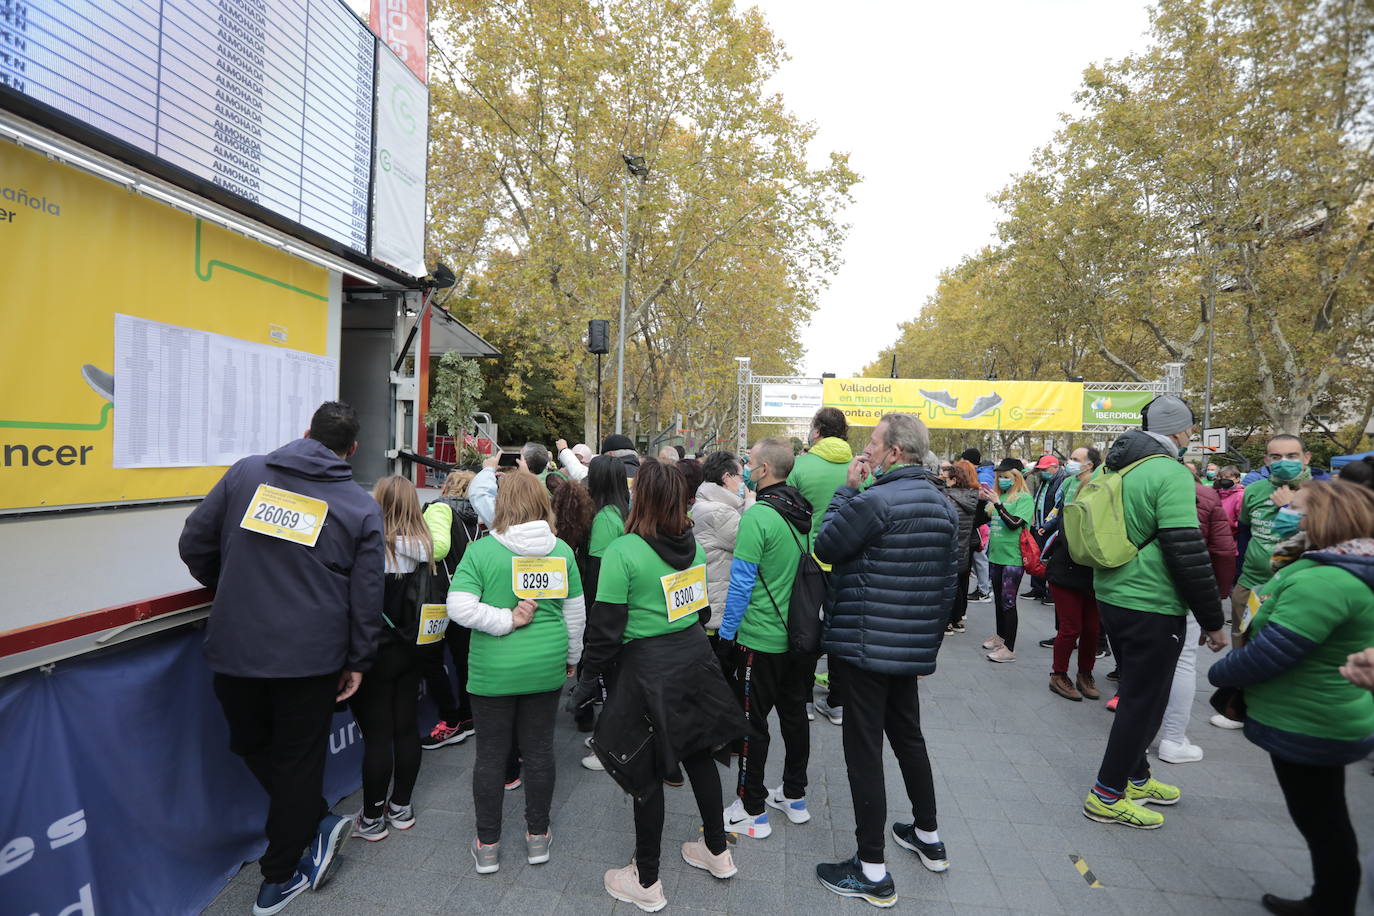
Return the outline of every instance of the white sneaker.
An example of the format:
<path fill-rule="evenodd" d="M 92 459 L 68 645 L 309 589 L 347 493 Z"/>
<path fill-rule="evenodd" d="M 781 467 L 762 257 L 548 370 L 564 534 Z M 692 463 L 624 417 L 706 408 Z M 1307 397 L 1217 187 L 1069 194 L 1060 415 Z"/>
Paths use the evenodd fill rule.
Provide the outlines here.
<path fill-rule="evenodd" d="M 594 753 L 586 756 L 581 759 L 581 765 L 588 770 L 597 771 L 604 771 L 604 766 Z"/>
<path fill-rule="evenodd" d="M 808 702 L 805 707 L 806 716 L 809 721 L 814 721 L 816 717 L 815 707 L 813 703 Z"/>
<path fill-rule="evenodd" d="M 1173 764 L 1201 761 L 1204 756 L 1203 750 L 1198 746 L 1186 741 L 1181 743 L 1164 739 L 1160 739 L 1157 757 L 1162 761 Z"/>
<path fill-rule="evenodd" d="M 1243 728 L 1243 723 L 1238 721 L 1232 720 L 1221 714 L 1217 713 L 1210 718 L 1210 724 L 1216 727 L 1226 729 L 1239 729 Z"/>
<path fill-rule="evenodd" d="M 737 798 L 732 804 L 724 810 L 724 828 L 728 832 L 757 839 L 761 839 L 769 837 L 772 831 L 766 811 L 758 815 L 749 815 L 743 805 L 742 799 Z"/>
<path fill-rule="evenodd" d="M 805 799 L 790 799 L 785 796 L 782 787 L 770 790 L 765 800 L 767 805 L 783 811 L 791 823 L 796 824 L 806 823 L 811 817 Z"/>

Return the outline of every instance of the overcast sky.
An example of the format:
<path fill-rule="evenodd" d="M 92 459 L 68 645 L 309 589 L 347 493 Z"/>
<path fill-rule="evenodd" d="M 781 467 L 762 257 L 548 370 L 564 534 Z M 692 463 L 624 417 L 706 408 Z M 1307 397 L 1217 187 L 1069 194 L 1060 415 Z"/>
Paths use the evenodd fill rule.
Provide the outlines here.
<path fill-rule="evenodd" d="M 997 210 L 987 199 L 1028 164 L 1032 151 L 1050 139 L 1089 62 L 1121 57 L 1144 48 L 1148 5 L 1140 0 L 988 0 L 975 4 L 909 0 L 754 0 L 792 56 L 774 81 L 791 110 L 820 129 L 813 152 L 819 162 L 832 150 L 847 151 L 862 178 L 846 217 L 852 227 L 840 268 L 802 340 L 806 346 L 805 373 L 855 374 L 896 337 L 898 322 L 912 318 L 934 288 L 939 273 L 993 239 Z"/>

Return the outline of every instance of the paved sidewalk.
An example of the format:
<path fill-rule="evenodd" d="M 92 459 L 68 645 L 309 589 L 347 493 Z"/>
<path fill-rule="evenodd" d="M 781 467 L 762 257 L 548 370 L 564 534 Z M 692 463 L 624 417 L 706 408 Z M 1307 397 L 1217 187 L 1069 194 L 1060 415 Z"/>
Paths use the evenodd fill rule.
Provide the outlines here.
<path fill-rule="evenodd" d="M 1285 809 L 1266 756 L 1236 732 L 1212 728 L 1203 672 L 1189 736 L 1207 752 L 1202 763 L 1157 766 L 1158 776 L 1183 788 L 1181 804 L 1164 810 L 1166 826 L 1149 832 L 1089 822 L 1079 811 L 1094 777 L 1111 719 L 1101 702 L 1071 703 L 1047 691 L 1050 653 L 1034 644 L 1052 631 L 1051 608 L 1022 599 L 1019 661 L 998 666 L 986 662 L 978 645 L 992 630 L 992 605 L 970 605 L 969 633 L 946 639 L 938 673 L 923 682 L 922 718 L 935 770 L 941 830 L 953 864 L 943 876 L 926 872 L 911 854 L 889 841 L 887 855 L 899 896 L 897 910 L 931 915 L 952 913 L 1159 914 L 1263 913 L 1257 901 L 1263 892 L 1301 898 L 1310 884 L 1309 856 Z M 560 713 L 552 861 L 535 867 L 523 862 L 523 790 L 507 794 L 505 855 L 498 874 L 477 876 L 467 849 L 473 835 L 470 787 L 473 742 L 426 753 L 416 796 L 418 826 L 374 845 L 351 840 L 335 878 L 323 892 L 297 897 L 285 914 L 481 913 L 486 914 L 630 914 L 637 909 L 606 897 L 601 884 L 604 870 L 628 863 L 633 845 L 630 803 L 608 777 L 577 765 L 586 752 L 569 716 Z M 698 832 L 690 789 L 668 789 L 662 877 L 671 913 L 862 914 L 873 911 L 865 902 L 836 897 L 817 884 L 813 866 L 853 855 L 855 827 L 838 728 L 819 718 L 813 725 L 809 824 L 794 827 L 775 811 L 773 836 L 763 841 L 741 839 L 734 848 L 740 874 L 723 882 L 683 864 L 676 848 Z M 1349 768 L 1347 789 L 1364 856 L 1374 851 L 1374 780 L 1366 763 Z M 248 865 L 206 912 L 239 916 L 249 913 L 260 878 L 255 865 Z M 889 752 L 885 761 L 890 818 L 910 820 L 898 768 Z M 781 741 L 774 740 L 769 782 L 781 778 Z M 1102 887 L 1092 888 L 1070 857 L 1081 856 Z M 356 812 L 362 801 L 358 793 L 336 806 L 340 813 Z M 1360 914 L 1374 914 L 1366 888 L 1362 890 Z M 1113 688 L 1097 670 L 1105 701 Z M 1199 667 L 1205 671 L 1212 654 L 1203 649 Z M 733 788 L 733 773 L 722 773 L 727 792 Z"/>

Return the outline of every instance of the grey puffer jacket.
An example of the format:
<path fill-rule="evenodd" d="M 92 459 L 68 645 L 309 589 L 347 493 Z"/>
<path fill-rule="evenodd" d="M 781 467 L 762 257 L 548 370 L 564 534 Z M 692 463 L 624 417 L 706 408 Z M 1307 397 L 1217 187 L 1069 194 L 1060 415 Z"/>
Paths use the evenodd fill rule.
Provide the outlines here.
<path fill-rule="evenodd" d="M 692 534 L 706 553 L 708 577 L 707 592 L 712 614 L 706 628 L 718 629 L 722 619 L 729 587 L 731 567 L 744 501 L 736 494 L 715 483 L 707 481 L 700 484 L 690 513 L 693 521 Z"/>
<path fill-rule="evenodd" d="M 833 566 L 823 645 L 826 652 L 861 669 L 884 675 L 907 676 L 932 674 L 958 584 L 958 519 L 955 507 L 943 492 L 944 486 L 924 467 L 911 465 L 888 470 L 862 493 L 849 486 L 840 487 L 830 504 L 815 544 L 816 558 Z"/>

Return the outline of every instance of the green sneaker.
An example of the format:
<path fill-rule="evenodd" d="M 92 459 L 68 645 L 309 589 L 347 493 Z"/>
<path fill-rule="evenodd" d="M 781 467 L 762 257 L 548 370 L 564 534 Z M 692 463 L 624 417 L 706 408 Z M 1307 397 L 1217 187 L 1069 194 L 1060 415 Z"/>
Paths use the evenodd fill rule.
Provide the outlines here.
<path fill-rule="evenodd" d="M 830 685 L 830 680 L 828 672 L 820 672 L 815 675 L 814 680 L 816 686 L 829 689 Z"/>
<path fill-rule="evenodd" d="M 1151 776 L 1143 785 L 1139 786 L 1128 780 L 1126 790 L 1126 799 L 1140 804 L 1167 805 L 1177 804 L 1181 797 L 1181 791 L 1178 787 L 1164 783 Z"/>
<path fill-rule="evenodd" d="M 1157 829 L 1165 823 L 1163 815 L 1123 798 L 1109 805 L 1101 800 L 1095 792 L 1090 792 L 1084 803 L 1083 812 L 1088 819 L 1102 823 L 1117 823 L 1137 829 Z"/>

